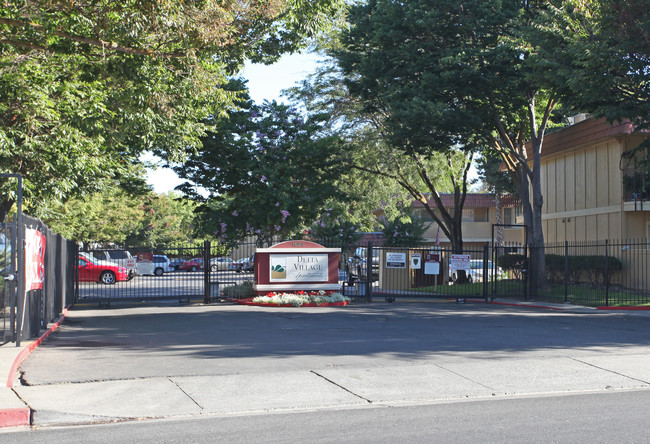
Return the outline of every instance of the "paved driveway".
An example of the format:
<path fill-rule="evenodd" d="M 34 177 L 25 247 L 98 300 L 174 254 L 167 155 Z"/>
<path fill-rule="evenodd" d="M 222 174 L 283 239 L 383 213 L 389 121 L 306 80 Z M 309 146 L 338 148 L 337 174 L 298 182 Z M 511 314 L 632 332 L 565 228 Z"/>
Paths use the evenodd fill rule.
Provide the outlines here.
<path fill-rule="evenodd" d="M 22 366 L 22 385 L 15 390 L 33 408 L 35 425 L 96 422 L 191 415 L 249 414 L 253 412 L 365 407 L 547 393 L 650 388 L 650 317 L 598 312 L 594 310 L 561 311 L 483 304 L 460 305 L 449 302 L 399 302 L 393 305 L 380 302 L 333 308 L 266 308 L 231 305 L 137 306 L 110 309 L 78 308 L 71 310 L 64 326 L 34 352 Z"/>

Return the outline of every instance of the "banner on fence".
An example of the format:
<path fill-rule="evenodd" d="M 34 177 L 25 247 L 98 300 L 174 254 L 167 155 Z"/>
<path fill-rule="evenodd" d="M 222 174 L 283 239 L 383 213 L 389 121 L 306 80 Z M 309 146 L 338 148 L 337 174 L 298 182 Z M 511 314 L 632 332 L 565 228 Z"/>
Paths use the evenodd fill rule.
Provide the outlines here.
<path fill-rule="evenodd" d="M 450 268 L 453 270 L 470 270 L 470 262 L 471 256 L 467 254 L 452 254 L 450 261 Z"/>
<path fill-rule="evenodd" d="M 26 291 L 43 289 L 45 277 L 45 263 L 44 261 L 46 245 L 46 236 L 36 229 L 28 228 L 25 231 L 25 287 Z"/>

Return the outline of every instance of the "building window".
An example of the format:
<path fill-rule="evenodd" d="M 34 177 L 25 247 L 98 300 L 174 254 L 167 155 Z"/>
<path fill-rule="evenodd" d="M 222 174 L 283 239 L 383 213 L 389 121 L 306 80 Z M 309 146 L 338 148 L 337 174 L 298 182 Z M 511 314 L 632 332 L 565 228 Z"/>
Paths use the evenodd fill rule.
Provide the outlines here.
<path fill-rule="evenodd" d="M 474 211 L 474 222 L 489 222 L 489 209 L 487 208 L 475 208 Z"/>
<path fill-rule="evenodd" d="M 514 224 L 515 222 L 514 212 L 514 208 L 504 208 L 503 211 L 503 224 L 510 225 Z"/>
<path fill-rule="evenodd" d="M 522 205 L 519 205 L 515 206 L 515 223 L 520 224 L 524 223 L 523 212 L 523 207 Z"/>
<path fill-rule="evenodd" d="M 462 222 L 489 222 L 489 209 L 487 208 L 468 208 L 470 209 L 464 208 L 462 214 Z"/>

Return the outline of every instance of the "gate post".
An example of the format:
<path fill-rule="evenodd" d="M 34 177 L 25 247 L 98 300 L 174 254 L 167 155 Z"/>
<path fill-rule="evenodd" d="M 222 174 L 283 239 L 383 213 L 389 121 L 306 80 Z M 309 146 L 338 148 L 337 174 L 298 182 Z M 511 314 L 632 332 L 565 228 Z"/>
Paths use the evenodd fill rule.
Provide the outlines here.
<path fill-rule="evenodd" d="M 211 295 L 210 286 L 211 285 L 210 278 L 210 262 L 211 248 L 211 244 L 209 240 L 205 240 L 204 243 L 203 259 L 204 269 L 204 303 L 206 304 L 210 303 L 211 299 Z"/>
<path fill-rule="evenodd" d="M 488 267 L 489 251 L 489 245 L 487 242 L 484 247 L 483 256 L 483 271 L 482 269 L 483 277 L 483 294 L 486 304 L 488 301 L 488 289 L 489 271 Z M 495 272 L 496 270 L 496 261 L 493 265 Z M 496 283 L 496 278 L 494 275 L 493 277 Z"/>
<path fill-rule="evenodd" d="M 564 243 L 564 303 L 566 304 L 569 300 L 569 241 L 565 240 Z"/>
<path fill-rule="evenodd" d="M 367 249 L 366 268 L 366 294 L 367 302 L 372 302 L 372 291 L 373 269 L 373 243 L 369 240 Z"/>

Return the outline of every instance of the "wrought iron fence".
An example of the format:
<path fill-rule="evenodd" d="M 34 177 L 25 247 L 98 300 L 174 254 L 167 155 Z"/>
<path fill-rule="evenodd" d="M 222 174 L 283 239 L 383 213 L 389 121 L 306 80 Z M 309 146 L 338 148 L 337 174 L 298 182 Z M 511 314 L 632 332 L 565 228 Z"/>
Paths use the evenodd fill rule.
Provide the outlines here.
<path fill-rule="evenodd" d="M 649 270 L 650 260 L 650 243 L 645 239 L 619 241 L 609 240 L 589 242 L 568 242 L 545 245 L 545 253 L 547 277 L 547 286 L 539 290 L 535 296 L 538 300 L 579 304 L 590 306 L 634 306 L 650 304 L 650 275 Z"/>

